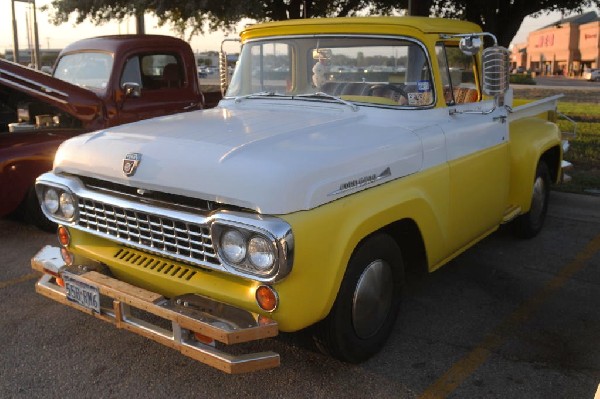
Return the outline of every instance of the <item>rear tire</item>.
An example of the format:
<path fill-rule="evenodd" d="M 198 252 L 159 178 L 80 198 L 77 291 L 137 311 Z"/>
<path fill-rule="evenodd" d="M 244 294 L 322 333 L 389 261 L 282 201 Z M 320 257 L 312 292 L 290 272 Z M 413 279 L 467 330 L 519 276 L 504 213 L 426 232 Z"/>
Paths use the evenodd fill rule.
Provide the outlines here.
<path fill-rule="evenodd" d="M 378 352 L 384 344 L 392 331 L 399 311 L 404 277 L 403 263 L 400 249 L 394 240 L 386 234 L 376 234 L 368 238 L 359 245 L 350 259 L 335 302 L 328 316 L 316 325 L 313 331 L 313 338 L 317 347 L 323 352 L 343 361 L 354 363 L 358 363 L 366 360 Z"/>
<path fill-rule="evenodd" d="M 515 235 L 520 238 L 533 238 L 540 232 L 543 226 L 547 212 L 550 192 L 550 175 L 549 170 L 545 162 L 540 161 L 537 167 L 532 192 L 531 206 L 528 212 L 518 217 L 513 223 L 513 230 Z"/>

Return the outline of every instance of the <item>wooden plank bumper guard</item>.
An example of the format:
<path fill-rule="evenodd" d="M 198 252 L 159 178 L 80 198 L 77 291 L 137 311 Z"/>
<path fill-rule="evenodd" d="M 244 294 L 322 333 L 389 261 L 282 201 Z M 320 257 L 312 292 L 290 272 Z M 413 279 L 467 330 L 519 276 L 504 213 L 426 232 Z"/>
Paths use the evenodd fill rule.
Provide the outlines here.
<path fill-rule="evenodd" d="M 174 349 L 178 350 L 183 354 L 208 365 L 232 374 L 248 372 L 280 366 L 279 354 L 272 352 L 264 352 L 233 355 L 216 348 L 215 341 L 225 344 L 237 344 L 276 336 L 278 332 L 278 324 L 270 319 L 202 296 L 190 294 L 175 298 L 167 299 L 161 295 L 126 283 L 95 271 L 87 271 L 77 267 L 67 267 L 62 259 L 59 247 L 46 246 L 40 250 L 32 260 L 32 268 L 44 274 L 36 284 L 36 291 L 44 296 L 113 324 L 118 328 L 126 329 Z M 98 288 L 101 300 L 100 313 L 69 300 L 65 289 L 57 284 L 56 277 L 65 275 L 87 285 Z M 157 323 L 136 317 L 135 309 L 170 322 L 171 327 L 167 328 L 161 323 Z M 203 343 L 194 338 L 194 332 L 215 340 L 210 344 Z"/>

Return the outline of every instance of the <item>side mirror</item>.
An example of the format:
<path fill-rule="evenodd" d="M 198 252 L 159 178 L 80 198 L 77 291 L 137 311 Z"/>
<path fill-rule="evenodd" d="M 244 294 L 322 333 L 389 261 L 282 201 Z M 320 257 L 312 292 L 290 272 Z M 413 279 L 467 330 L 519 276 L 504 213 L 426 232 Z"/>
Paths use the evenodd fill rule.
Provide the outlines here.
<path fill-rule="evenodd" d="M 477 54 L 480 50 L 482 46 L 482 41 L 480 37 L 476 36 L 465 36 L 467 37 L 462 37 L 459 43 L 459 47 L 462 52 L 466 55 L 472 56 Z"/>
<path fill-rule="evenodd" d="M 124 91 L 125 97 L 132 97 L 136 98 L 141 97 L 141 88 L 139 84 L 134 82 L 127 82 L 123 83 L 122 88 Z"/>
<path fill-rule="evenodd" d="M 229 85 L 229 69 L 227 57 L 227 53 L 224 49 L 225 44 L 228 42 L 242 43 L 240 39 L 232 38 L 227 38 L 222 41 L 221 46 L 221 50 L 219 54 L 219 72 L 220 84 L 222 96 L 224 96 L 226 92 Z"/>
<path fill-rule="evenodd" d="M 485 49 L 482 55 L 483 79 L 483 91 L 486 95 L 495 96 L 501 96 L 505 94 L 509 87 L 509 73 L 510 53 L 506 48 L 498 46 L 493 46 Z"/>
<path fill-rule="evenodd" d="M 227 54 L 222 50 L 219 54 L 219 73 L 221 93 L 224 96 L 229 84 L 229 78 L 227 58 Z"/>

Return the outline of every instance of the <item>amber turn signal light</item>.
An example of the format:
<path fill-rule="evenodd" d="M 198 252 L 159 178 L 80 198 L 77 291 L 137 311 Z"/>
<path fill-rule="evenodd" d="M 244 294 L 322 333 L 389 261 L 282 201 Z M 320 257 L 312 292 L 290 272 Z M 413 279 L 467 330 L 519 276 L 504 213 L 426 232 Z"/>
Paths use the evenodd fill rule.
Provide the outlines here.
<path fill-rule="evenodd" d="M 73 263 L 73 256 L 67 249 L 63 247 L 60 251 L 61 252 L 61 256 L 63 260 L 67 266 L 71 266 Z"/>
<path fill-rule="evenodd" d="M 215 342 L 216 341 L 212 338 L 197 332 L 194 332 L 194 338 L 199 342 L 208 345 L 213 345 L 214 347 Z"/>
<path fill-rule="evenodd" d="M 60 243 L 63 247 L 67 247 L 70 243 L 70 236 L 69 232 L 67 228 L 62 225 L 58 227 L 57 233 L 58 239 Z"/>
<path fill-rule="evenodd" d="M 260 285 L 257 289 L 255 293 L 256 300 L 261 309 L 270 312 L 274 311 L 278 305 L 278 296 L 276 292 L 272 287 L 264 285 Z"/>

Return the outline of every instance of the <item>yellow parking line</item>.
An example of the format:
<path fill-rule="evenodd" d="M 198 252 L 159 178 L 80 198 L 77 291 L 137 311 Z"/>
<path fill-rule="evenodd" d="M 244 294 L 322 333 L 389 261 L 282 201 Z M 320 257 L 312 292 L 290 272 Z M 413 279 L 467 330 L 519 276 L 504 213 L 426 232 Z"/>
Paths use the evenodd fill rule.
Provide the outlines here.
<path fill-rule="evenodd" d="M 600 251 L 600 234 L 590 241 L 582 251 L 578 253 L 574 260 L 565 267 L 535 295 L 521 306 L 492 331 L 486 335 L 481 343 L 468 354 L 457 362 L 444 374 L 424 391 L 419 397 L 420 399 L 441 398 L 447 397 L 484 363 L 495 349 L 499 348 L 520 325 L 524 322 L 552 295 L 559 289 L 576 273 L 585 268 L 589 260 Z"/>
<path fill-rule="evenodd" d="M 17 278 L 5 281 L 0 282 L 0 289 L 1 289 L 17 284 L 37 278 L 40 276 L 40 272 L 33 272 L 28 274 Z"/>

